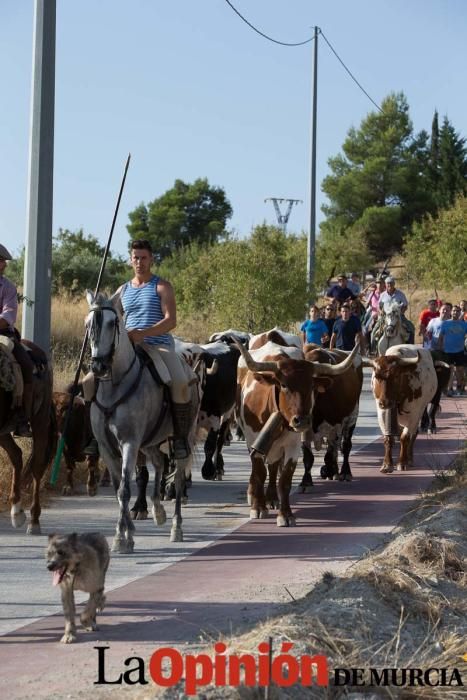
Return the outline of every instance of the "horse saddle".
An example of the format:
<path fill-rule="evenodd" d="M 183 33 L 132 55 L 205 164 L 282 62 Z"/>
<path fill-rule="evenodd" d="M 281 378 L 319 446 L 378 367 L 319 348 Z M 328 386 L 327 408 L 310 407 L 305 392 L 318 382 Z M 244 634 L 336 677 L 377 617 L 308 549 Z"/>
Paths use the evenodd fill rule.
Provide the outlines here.
<path fill-rule="evenodd" d="M 171 380 L 166 367 L 162 360 L 158 361 L 151 357 L 142 346 L 136 344 L 135 349 L 136 353 L 140 359 L 144 366 L 148 368 L 154 380 L 159 386 L 163 386 L 165 384 L 169 384 Z M 156 361 L 158 366 L 156 368 Z"/>

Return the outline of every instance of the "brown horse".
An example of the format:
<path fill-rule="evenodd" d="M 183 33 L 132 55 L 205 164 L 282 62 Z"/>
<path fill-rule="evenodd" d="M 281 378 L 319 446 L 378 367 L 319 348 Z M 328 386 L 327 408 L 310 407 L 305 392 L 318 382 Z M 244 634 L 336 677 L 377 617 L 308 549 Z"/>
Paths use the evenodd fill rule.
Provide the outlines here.
<path fill-rule="evenodd" d="M 31 519 L 27 529 L 28 534 L 41 534 L 39 519 L 41 511 L 40 500 L 40 486 L 41 480 L 53 457 L 56 445 L 56 424 L 52 404 L 52 373 L 42 350 L 29 341 L 23 341 L 31 350 L 31 357 L 39 368 L 33 379 L 33 405 L 30 423 L 32 432 L 32 449 L 23 474 L 23 460 L 22 451 L 10 433 L 15 429 L 16 421 L 15 412 L 12 408 L 12 392 L 0 388 L 0 445 L 7 453 L 13 467 L 13 475 L 10 494 L 11 510 L 11 520 L 13 527 L 19 528 L 26 522 L 26 516 L 21 504 L 21 492 L 22 480 L 26 483 L 33 479 L 33 489 L 31 511 Z"/>

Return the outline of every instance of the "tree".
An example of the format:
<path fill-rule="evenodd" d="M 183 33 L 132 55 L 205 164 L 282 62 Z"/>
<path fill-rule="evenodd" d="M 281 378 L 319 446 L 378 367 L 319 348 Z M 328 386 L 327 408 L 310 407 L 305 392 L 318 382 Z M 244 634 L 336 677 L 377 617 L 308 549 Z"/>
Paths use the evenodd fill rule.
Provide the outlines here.
<path fill-rule="evenodd" d="M 372 112 L 363 120 L 359 129 L 351 128 L 343 145 L 343 153 L 328 160 L 332 173 L 323 180 L 322 187 L 330 202 L 322 208 L 327 217 L 322 226 L 323 232 L 336 226 L 350 235 L 363 233 L 370 253 L 380 259 L 401 249 L 404 231 L 409 229 L 413 221 L 419 219 L 433 207 L 429 182 L 429 174 L 426 168 L 429 158 L 427 132 L 422 132 L 414 137 L 407 101 L 403 93 L 390 95 L 382 102 L 382 112 Z"/>
<path fill-rule="evenodd" d="M 210 186 L 207 179 L 198 179 L 190 185 L 177 178 L 173 187 L 160 197 L 147 204 L 142 203 L 129 214 L 130 223 L 126 226 L 132 240 L 143 238 L 149 240 L 153 248 L 156 261 L 160 262 L 177 250 L 195 241 L 202 244 L 216 242 L 226 235 L 226 222 L 232 215 L 232 208 L 222 188 Z"/>
<path fill-rule="evenodd" d="M 406 265 L 415 279 L 428 286 L 434 285 L 450 289 L 464 280 L 467 267 L 467 197 L 460 194 L 451 208 L 440 211 L 437 217 L 429 215 L 420 223 L 415 223 L 405 242 L 404 253 L 406 260 Z"/>
<path fill-rule="evenodd" d="M 452 206 L 458 194 L 467 193 L 467 156 L 466 139 L 461 137 L 455 130 L 447 117 L 444 117 L 443 124 L 439 133 L 438 174 L 436 193 L 436 200 L 438 207 L 443 208 Z"/>
<path fill-rule="evenodd" d="M 256 227 L 248 239 L 230 239 L 207 246 L 196 244 L 177 251 L 171 258 L 166 258 L 159 269 L 160 274 L 170 279 L 176 291 L 178 316 L 182 319 L 196 315 L 208 333 L 225 328 L 235 327 L 252 332 L 262 331 L 277 324 L 286 328 L 299 319 L 303 319 L 306 300 L 306 237 L 286 235 L 278 227 L 262 225 Z"/>
<path fill-rule="evenodd" d="M 52 291 L 56 293 L 63 290 L 75 294 L 82 294 L 88 288 L 94 288 L 97 281 L 105 249 L 99 242 L 97 238 L 91 235 L 85 235 L 82 229 L 75 232 L 60 228 L 52 246 Z M 114 291 L 124 280 L 128 274 L 128 266 L 124 259 L 109 252 L 102 281 L 102 287 Z"/>

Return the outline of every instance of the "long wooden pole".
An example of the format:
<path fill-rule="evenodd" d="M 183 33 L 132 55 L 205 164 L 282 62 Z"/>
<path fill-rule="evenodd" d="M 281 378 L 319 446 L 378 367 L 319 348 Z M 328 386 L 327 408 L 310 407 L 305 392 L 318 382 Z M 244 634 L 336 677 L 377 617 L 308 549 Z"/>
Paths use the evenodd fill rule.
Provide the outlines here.
<path fill-rule="evenodd" d="M 67 411 L 61 436 L 53 465 L 50 481 L 52 485 L 56 484 L 59 475 L 61 459 L 65 443 L 65 439 L 70 419 L 75 396 L 88 341 L 88 330 L 86 329 L 85 335 L 83 341 L 73 384 L 71 390 L 71 399 Z M 126 163 L 111 227 L 100 270 L 95 290 L 94 296 L 98 295 L 111 243 L 118 212 L 131 156 L 129 153 Z"/>

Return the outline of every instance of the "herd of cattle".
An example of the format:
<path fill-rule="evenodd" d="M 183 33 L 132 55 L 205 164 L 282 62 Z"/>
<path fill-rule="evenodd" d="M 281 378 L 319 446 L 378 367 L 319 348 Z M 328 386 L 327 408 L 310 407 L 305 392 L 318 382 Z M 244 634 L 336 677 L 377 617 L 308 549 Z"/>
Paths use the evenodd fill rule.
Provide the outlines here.
<path fill-rule="evenodd" d="M 204 366 L 201 406 L 198 418 L 199 433 L 208 433 L 204 445 L 205 458 L 201 472 L 204 479 L 221 479 L 223 472 L 222 450 L 234 419 L 242 430 L 251 459 L 251 472 L 248 489 L 251 518 L 264 518 L 269 509 L 277 509 L 277 526 L 292 526 L 296 521 L 289 502 L 292 480 L 299 457 L 303 455 L 304 471 L 301 486 L 303 492 L 312 485 L 313 449 L 320 450 L 325 443 L 326 451 L 320 475 L 324 478 L 351 481 L 352 475 L 349 460 L 358 413 L 364 366 L 372 366 L 372 390 L 375 398 L 378 420 L 384 439 L 385 452 L 381 471 L 386 474 L 394 470 L 392 451 L 395 438 L 400 438 L 400 454 L 396 469 L 403 470 L 412 467 L 414 442 L 422 419 L 422 430 L 436 431 L 435 417 L 441 394 L 449 380 L 449 366 L 434 361 L 429 351 L 410 345 L 399 345 L 389 348 L 384 356 L 373 359 L 361 357 L 357 345 L 351 353 L 335 350 L 326 350 L 311 344 L 303 347 L 300 337 L 275 329 L 253 336 L 232 330 L 213 335 L 204 345 L 176 341 L 176 348 L 192 366 Z M 65 449 L 68 478 L 64 493 L 72 493 L 74 463 L 83 459 L 83 449 L 92 435 L 87 407 L 81 399 L 75 398 Z M 137 500 L 131 515 L 139 520 L 147 515 L 146 497 L 147 471 L 140 465 L 137 474 Z M 98 480 L 98 458 L 88 455 L 88 493 L 95 496 Z M 69 394 L 54 393 L 54 397 L 59 427 L 62 422 L 70 398 Z M 338 466 L 338 450 L 342 451 L 342 465 Z"/>

